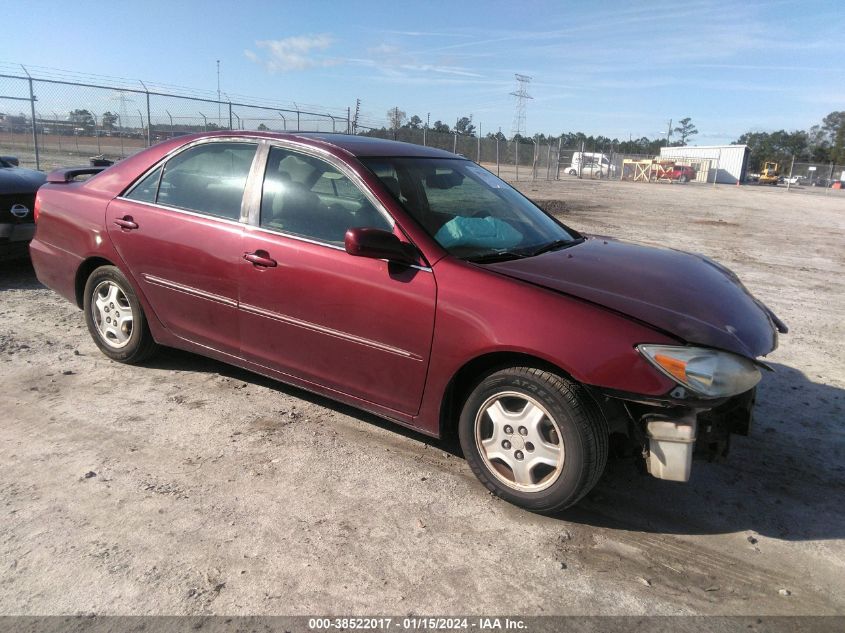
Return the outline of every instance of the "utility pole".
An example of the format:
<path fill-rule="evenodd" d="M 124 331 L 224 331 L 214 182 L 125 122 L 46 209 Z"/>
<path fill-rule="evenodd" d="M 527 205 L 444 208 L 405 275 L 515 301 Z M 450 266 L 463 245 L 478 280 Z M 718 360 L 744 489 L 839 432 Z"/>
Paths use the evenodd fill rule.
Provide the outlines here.
<path fill-rule="evenodd" d="M 40 158 L 37 133 L 37 126 L 35 104 L 36 98 L 33 87 L 33 80 L 26 68 L 22 64 L 21 66 L 28 78 L 29 93 L 32 127 L 32 134 L 35 157 L 36 169 L 40 171 Z"/>
<path fill-rule="evenodd" d="M 666 141 L 666 145 L 669 146 L 672 129 L 672 119 L 670 119 L 668 127 Z"/>
<path fill-rule="evenodd" d="M 481 127 L 480 122 L 478 126 L 477 137 L 477 163 L 480 164 L 481 162 Z"/>
<path fill-rule="evenodd" d="M 219 126 L 221 115 L 220 105 L 221 97 L 220 74 L 220 60 L 218 59 L 216 60 L 217 74 L 217 90 L 218 112 L 218 124 Z"/>

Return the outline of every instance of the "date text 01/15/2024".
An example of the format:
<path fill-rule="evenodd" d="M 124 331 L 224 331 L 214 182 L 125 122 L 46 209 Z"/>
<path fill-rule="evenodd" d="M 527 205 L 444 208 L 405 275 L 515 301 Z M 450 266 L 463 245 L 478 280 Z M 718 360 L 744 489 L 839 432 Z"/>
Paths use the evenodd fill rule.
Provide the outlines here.
<path fill-rule="evenodd" d="M 309 630 L 386 630 L 390 629 L 409 630 L 522 630 L 526 629 L 526 624 L 522 619 L 491 617 L 468 618 L 464 617 L 406 617 L 402 618 L 380 617 L 335 617 L 333 618 L 309 618 L 308 625 Z"/>

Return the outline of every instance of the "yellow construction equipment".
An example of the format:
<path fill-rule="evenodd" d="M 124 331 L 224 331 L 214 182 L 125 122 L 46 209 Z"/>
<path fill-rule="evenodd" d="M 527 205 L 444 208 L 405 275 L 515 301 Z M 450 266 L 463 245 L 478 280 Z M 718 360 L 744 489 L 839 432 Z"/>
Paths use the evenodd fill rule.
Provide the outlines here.
<path fill-rule="evenodd" d="M 775 162 L 766 162 L 764 168 L 761 172 L 759 179 L 759 184 L 768 184 L 777 185 L 779 177 L 779 164 Z"/>

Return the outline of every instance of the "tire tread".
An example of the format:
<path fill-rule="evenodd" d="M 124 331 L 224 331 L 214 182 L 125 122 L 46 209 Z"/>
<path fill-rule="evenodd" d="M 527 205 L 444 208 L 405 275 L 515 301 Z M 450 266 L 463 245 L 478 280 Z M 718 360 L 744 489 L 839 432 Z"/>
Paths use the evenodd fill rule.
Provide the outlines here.
<path fill-rule="evenodd" d="M 569 409 L 571 419 L 578 428 L 578 433 L 584 443 L 584 454 L 585 462 L 580 480 L 574 493 L 554 505 L 526 501 L 521 504 L 528 509 L 545 514 L 554 514 L 578 502 L 597 484 L 603 473 L 607 461 L 609 446 L 609 432 L 603 415 L 584 386 L 560 375 L 546 370 L 528 366 L 519 366 L 495 370 L 482 377 L 476 385 L 476 390 L 488 379 L 498 374 L 502 374 L 514 379 L 525 378 L 541 383 L 549 391 L 557 393 L 563 397 Z M 502 497 L 500 489 L 478 459 L 467 459 L 472 471 L 488 490 L 498 497 Z M 465 454 L 468 447 L 464 447 Z"/>

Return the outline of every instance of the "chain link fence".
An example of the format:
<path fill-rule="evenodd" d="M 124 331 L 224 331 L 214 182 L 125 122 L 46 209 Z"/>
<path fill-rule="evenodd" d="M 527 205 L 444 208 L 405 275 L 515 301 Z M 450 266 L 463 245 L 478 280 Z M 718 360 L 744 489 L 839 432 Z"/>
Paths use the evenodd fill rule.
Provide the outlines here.
<path fill-rule="evenodd" d="M 230 99 L 222 100 L 150 90 L 140 81 L 137 87 L 121 84 L 109 85 L 0 73 L 0 155 L 15 155 L 22 165 L 44 170 L 76 163 L 87 163 L 91 156 L 119 160 L 155 143 L 181 135 L 212 130 L 244 130 L 346 132 L 350 130 L 349 111 L 316 111 L 282 108 Z"/>
<path fill-rule="evenodd" d="M 515 137 L 510 140 L 500 133 L 481 136 L 462 134 L 458 132 L 440 132 L 425 128 L 402 127 L 394 130 L 383 128 L 367 128 L 359 126 L 354 129 L 356 134 L 412 143 L 436 148 L 461 155 L 478 163 L 504 179 L 515 181 L 536 180 L 554 180 L 570 176 L 596 180 L 618 178 L 617 164 L 621 160 L 613 145 L 598 145 L 564 146 L 560 137 Z"/>
<path fill-rule="evenodd" d="M 682 148 L 673 148 L 670 156 L 632 155 L 616 152 L 615 143 L 564 145 L 562 137 L 545 136 L 507 138 L 500 132 L 484 136 L 405 125 L 397 129 L 360 125 L 350 115 L 350 110 L 321 110 L 318 106 L 285 108 L 259 100 L 210 98 L 208 93 L 181 94 L 156 86 L 149 90 L 144 82 L 92 80 L 91 84 L 71 78 L 19 75 L 0 69 L 0 155 L 15 155 L 22 165 L 44 170 L 87 162 L 94 156 L 117 161 L 155 143 L 186 134 L 217 130 L 309 131 L 359 134 L 428 146 L 463 155 L 505 179 L 515 181 L 575 178 L 592 180 L 613 179 L 646 182 L 729 182 L 741 179 L 745 164 L 731 165 L 727 155 L 683 155 Z M 798 163 L 781 167 L 781 181 L 792 186 L 840 187 L 845 178 L 845 165 Z"/>
<path fill-rule="evenodd" d="M 786 183 L 791 186 L 806 186 L 811 187 L 842 188 L 845 181 L 845 165 L 839 165 L 832 163 L 815 163 L 793 162 L 782 175 Z"/>

